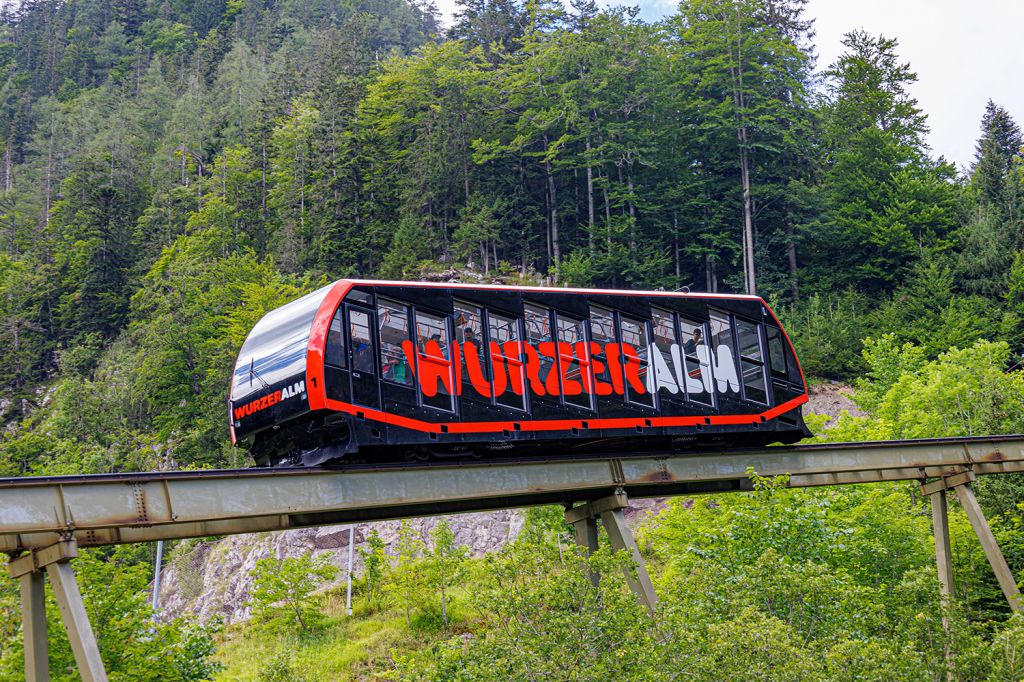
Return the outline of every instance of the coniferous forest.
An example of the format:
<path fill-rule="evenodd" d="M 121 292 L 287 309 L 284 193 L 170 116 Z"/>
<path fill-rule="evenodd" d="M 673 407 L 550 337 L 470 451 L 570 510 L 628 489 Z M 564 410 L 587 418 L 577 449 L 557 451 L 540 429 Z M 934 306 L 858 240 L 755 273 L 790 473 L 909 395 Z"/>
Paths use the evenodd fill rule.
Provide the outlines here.
<path fill-rule="evenodd" d="M 851 382 L 863 417 L 844 417 L 820 438 L 843 440 L 1024 432 L 1024 138 L 1013 117 L 996 102 L 981 103 L 972 166 L 958 169 L 927 147 L 928 120 L 911 93 L 916 76 L 894 37 L 851 30 L 835 64 L 816 63 L 813 20 L 800 0 L 684 0 L 663 22 L 642 21 L 635 8 L 604 8 L 592 0 L 461 0 L 448 27 L 429 0 L 23 0 L 2 5 L 0 24 L 0 476 L 248 465 L 246 454 L 230 447 L 224 414 L 231 366 L 248 331 L 265 312 L 328 282 L 346 276 L 759 293 L 785 321 L 810 378 Z M 961 591 L 954 605 L 939 605 L 926 507 L 907 485 L 799 494 L 760 480 L 755 494 L 670 508 L 642 536 L 667 607 L 654 629 L 613 578 L 588 588 L 586 559 L 565 552 L 559 520 L 533 513 L 521 542 L 495 560 L 467 566 L 448 538 L 414 539 L 393 562 L 367 551 L 359 611 L 400 653 L 369 643 L 327 679 L 832 680 L 1021 680 L 1024 672 L 1024 621 L 1012 618 L 963 519 L 955 514 Z M 150 627 L 144 597 L 152 559 L 149 547 L 88 553 L 78 572 L 108 617 L 99 634 L 108 665 L 126 679 L 207 679 L 221 667 L 214 650 L 225 635 L 181 620 Z M 296 630 L 265 598 L 262 630 L 241 635 L 240 656 L 257 661 L 246 636 L 315 648 L 334 635 L 357 641 L 360 628 L 317 610 Z M 1024 483 L 1009 477 L 978 486 L 1016 576 L 1024 575 Z M 0 588 L 0 670 L 17 680 L 21 653 L 16 589 Z M 258 680 L 322 679 L 286 657 L 267 662 Z M 71 665 L 70 651 L 55 632 L 52 657 Z M 615 556 L 591 558 L 610 574 Z"/>

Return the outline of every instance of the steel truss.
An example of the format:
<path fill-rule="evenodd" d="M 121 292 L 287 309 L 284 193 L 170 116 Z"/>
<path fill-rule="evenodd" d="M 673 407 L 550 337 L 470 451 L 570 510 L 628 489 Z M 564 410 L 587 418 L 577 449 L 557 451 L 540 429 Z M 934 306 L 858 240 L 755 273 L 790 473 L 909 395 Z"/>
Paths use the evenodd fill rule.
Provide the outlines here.
<path fill-rule="evenodd" d="M 87 682 L 107 679 L 70 564 L 78 547 L 254 532 L 322 525 L 557 503 L 566 505 L 566 518 L 574 527 L 577 542 L 591 551 L 597 547 L 597 518 L 601 521 L 614 548 L 627 551 L 634 560 L 634 569 L 626 573 L 629 586 L 653 613 L 658 600 L 623 514 L 629 497 L 653 497 L 750 490 L 752 471 L 761 476 L 787 476 L 787 486 L 802 487 L 919 479 L 932 501 L 938 571 L 944 596 L 952 593 L 945 490 L 955 489 L 1012 608 L 1021 610 L 1021 596 L 969 485 L 977 475 L 1024 471 L 1024 435 L 1005 436 L 759 448 L 754 450 L 625 457 L 618 453 L 581 459 L 514 461 L 417 467 L 355 467 L 344 469 L 251 469 L 0 479 L 0 551 L 10 554 L 9 570 L 21 583 L 26 676 L 29 682 L 48 680 L 43 573 L 50 578 L 81 674 Z"/>

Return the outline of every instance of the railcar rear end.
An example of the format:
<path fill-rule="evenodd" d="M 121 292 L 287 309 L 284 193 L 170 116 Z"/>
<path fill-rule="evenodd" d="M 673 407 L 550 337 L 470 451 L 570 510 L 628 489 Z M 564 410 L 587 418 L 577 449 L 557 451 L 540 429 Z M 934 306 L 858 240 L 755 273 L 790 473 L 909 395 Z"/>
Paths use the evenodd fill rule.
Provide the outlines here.
<path fill-rule="evenodd" d="M 693 448 L 743 446 L 796 441 L 808 435 L 800 410 L 808 395 L 799 362 L 777 318 L 760 298 L 744 296 L 342 280 L 270 313 L 257 324 L 240 351 L 233 378 L 229 409 L 233 441 L 248 448 L 259 464 L 317 464 L 340 460 L 381 461 L 407 458 L 532 456 L 561 457 L 600 452 L 645 453 Z"/>

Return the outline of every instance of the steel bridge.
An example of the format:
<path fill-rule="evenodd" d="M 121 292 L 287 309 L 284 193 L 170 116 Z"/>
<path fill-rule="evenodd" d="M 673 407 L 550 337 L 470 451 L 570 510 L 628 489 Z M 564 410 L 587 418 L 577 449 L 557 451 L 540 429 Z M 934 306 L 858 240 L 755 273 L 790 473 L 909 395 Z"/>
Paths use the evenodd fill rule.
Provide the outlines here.
<path fill-rule="evenodd" d="M 589 455 L 584 459 L 516 460 L 417 466 L 359 466 L 343 468 L 210 470 L 0 479 L 0 551 L 9 554 L 9 573 L 20 580 L 26 677 L 31 682 L 49 679 L 43 583 L 44 572 L 49 578 L 84 682 L 107 679 L 71 566 L 78 547 L 278 530 L 321 525 L 560 503 L 566 507 L 566 519 L 575 527 L 576 541 L 590 550 L 597 548 L 597 518 L 602 521 L 613 547 L 632 553 L 637 569 L 626 576 L 632 590 L 653 612 L 657 599 L 631 533 L 622 519 L 629 497 L 656 497 L 750 490 L 752 471 L 761 476 L 788 476 L 787 486 L 802 487 L 916 480 L 931 499 L 938 571 L 944 597 L 953 592 L 945 493 L 954 490 L 967 514 L 1012 609 L 1023 610 L 1020 593 L 969 485 L 979 475 L 1024 472 L 1024 435 L 771 447 L 739 451 L 676 453 L 643 456 Z"/>

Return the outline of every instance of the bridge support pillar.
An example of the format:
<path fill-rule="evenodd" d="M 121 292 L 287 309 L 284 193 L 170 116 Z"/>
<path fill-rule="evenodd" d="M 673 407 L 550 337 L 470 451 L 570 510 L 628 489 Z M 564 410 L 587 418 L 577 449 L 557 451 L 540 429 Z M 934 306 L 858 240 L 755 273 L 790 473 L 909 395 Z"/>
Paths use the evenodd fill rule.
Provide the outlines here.
<path fill-rule="evenodd" d="M 49 678 L 48 653 L 43 578 L 43 570 L 49 578 L 73 652 L 82 682 L 107 682 L 107 677 L 98 648 L 70 562 L 77 554 L 77 546 L 74 540 L 66 540 L 11 560 L 8 565 L 9 574 L 21 582 L 22 616 L 25 647 L 25 670 L 27 682 L 47 682 Z"/>
<path fill-rule="evenodd" d="M 970 483 L 976 479 L 974 472 L 967 471 L 921 485 L 922 494 L 929 496 L 932 502 L 933 530 L 935 537 L 937 566 L 943 598 L 948 598 L 953 592 L 953 578 L 949 538 L 946 490 L 954 490 L 965 512 L 992 568 L 999 584 L 1012 610 L 1016 612 L 1024 612 L 1024 602 L 1015 580 L 978 503 Z"/>
<path fill-rule="evenodd" d="M 624 550 L 631 556 L 635 566 L 635 574 L 627 569 L 625 573 L 626 579 L 631 589 L 643 605 L 653 614 L 655 610 L 658 600 L 644 562 L 631 531 L 625 523 L 623 510 L 629 506 L 628 499 L 624 492 L 617 491 L 614 495 L 588 502 L 578 506 L 567 508 L 565 512 L 565 520 L 574 527 L 576 542 L 590 553 L 598 549 L 598 537 L 596 519 L 600 518 L 613 548 L 617 551 Z M 599 575 L 591 574 L 590 579 L 596 585 L 599 580 Z"/>

